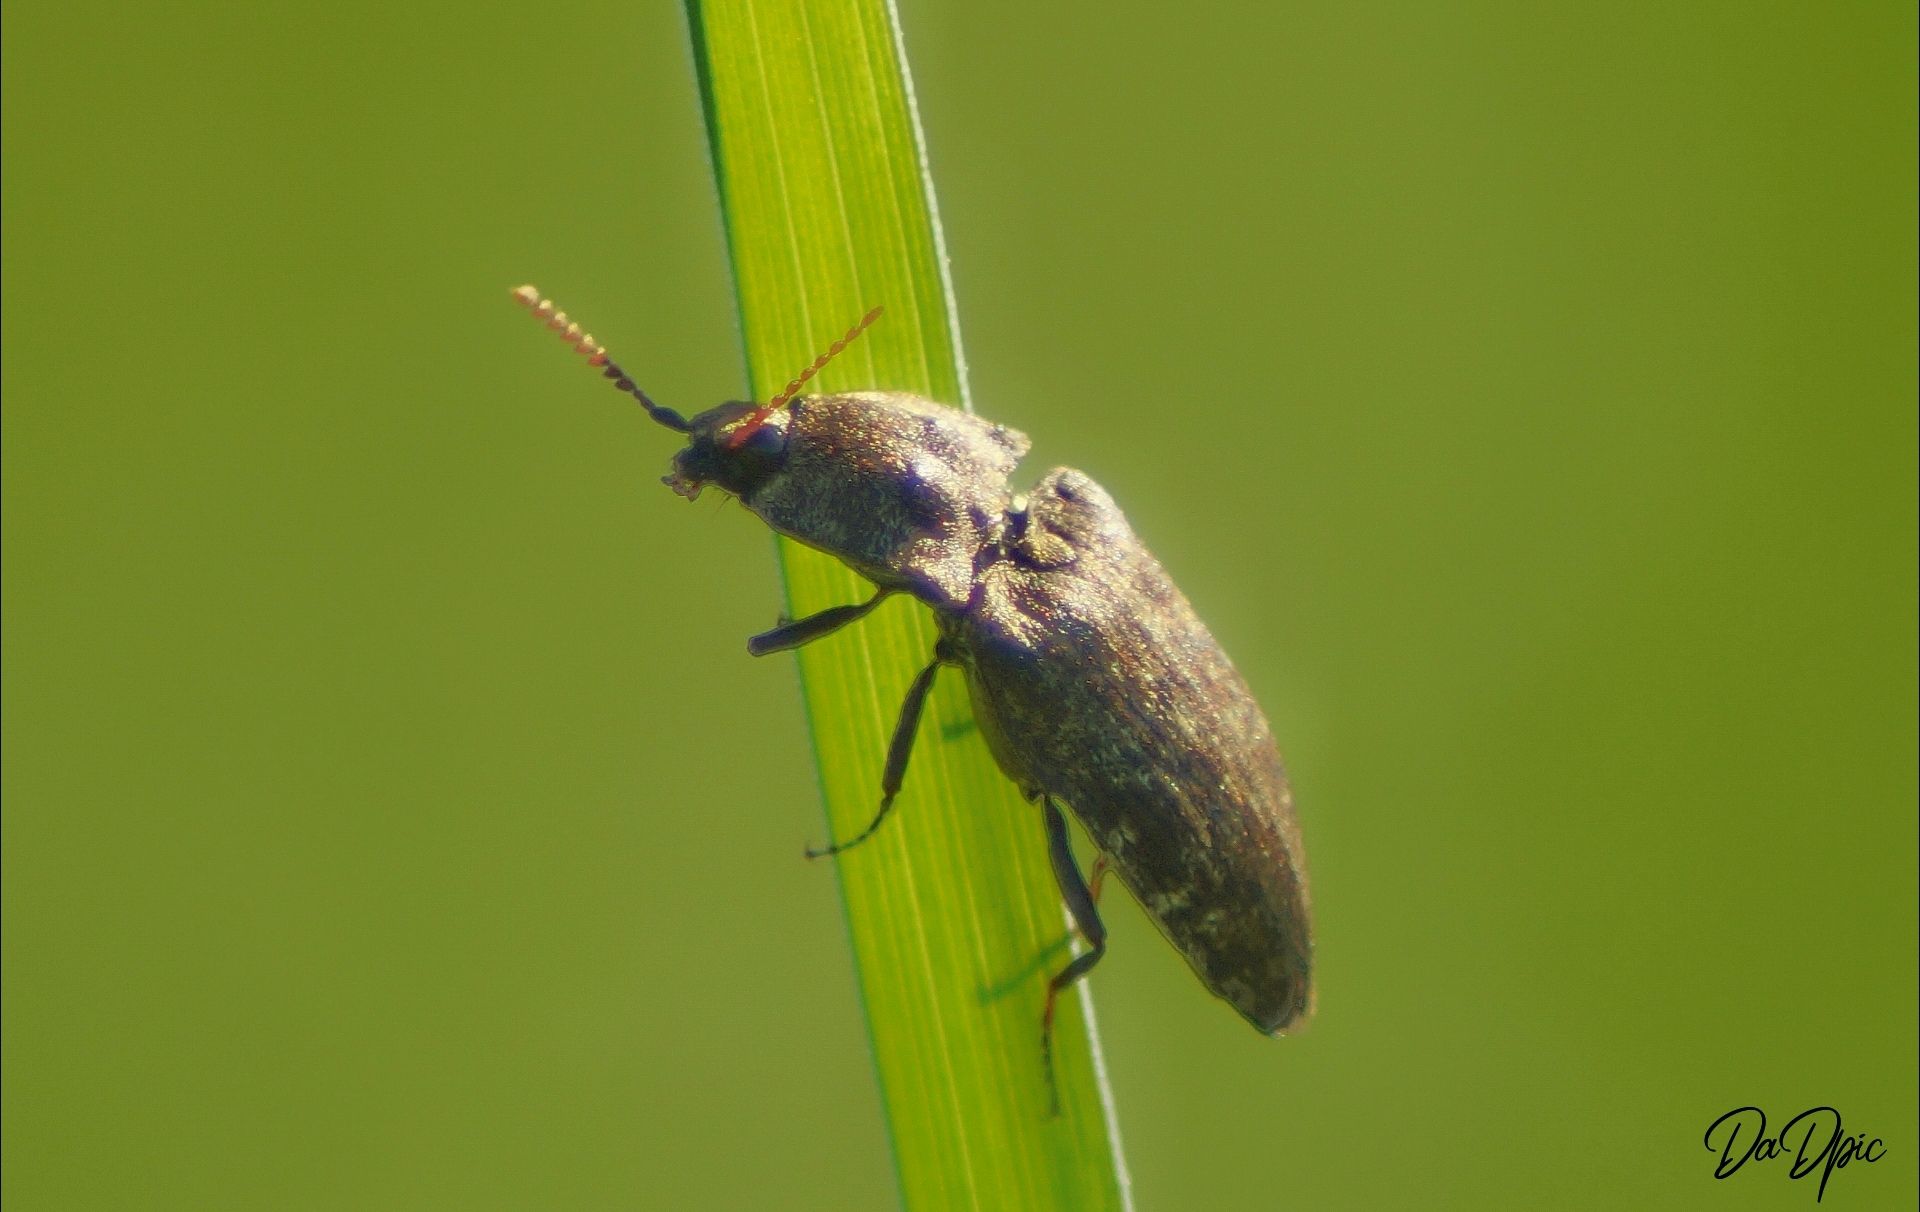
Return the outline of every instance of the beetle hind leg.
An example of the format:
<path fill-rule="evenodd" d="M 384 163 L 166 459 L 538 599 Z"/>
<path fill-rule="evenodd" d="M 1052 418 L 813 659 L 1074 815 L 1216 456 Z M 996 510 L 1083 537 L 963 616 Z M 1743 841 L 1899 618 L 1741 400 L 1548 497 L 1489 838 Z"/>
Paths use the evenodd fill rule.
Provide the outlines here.
<path fill-rule="evenodd" d="M 1065 819 L 1051 797 L 1043 797 L 1050 861 L 1063 898 L 1080 932 L 1089 943 L 1089 950 L 1077 956 L 1050 980 L 1044 1005 L 1042 1029 L 1042 1055 L 1048 1082 L 1052 1114 L 1058 1115 L 1060 1110 L 1057 1081 L 1053 1064 L 1052 1029 L 1057 997 L 1062 990 L 1091 971 L 1104 955 L 1106 948 L 1106 931 L 1099 917 L 1095 903 L 1097 894 L 1082 877 L 1072 853 Z M 1106 872 L 1104 856 L 1095 869 L 1096 887 Z"/>
<path fill-rule="evenodd" d="M 865 841 L 874 834 L 886 818 L 902 785 L 921 716 L 938 670 L 951 659 L 943 648 L 936 650 L 935 658 L 918 675 L 907 693 L 890 745 L 882 782 L 883 797 L 878 811 L 866 828 L 854 838 L 818 849 L 809 847 L 805 852 L 807 858 L 814 859 L 840 853 Z"/>

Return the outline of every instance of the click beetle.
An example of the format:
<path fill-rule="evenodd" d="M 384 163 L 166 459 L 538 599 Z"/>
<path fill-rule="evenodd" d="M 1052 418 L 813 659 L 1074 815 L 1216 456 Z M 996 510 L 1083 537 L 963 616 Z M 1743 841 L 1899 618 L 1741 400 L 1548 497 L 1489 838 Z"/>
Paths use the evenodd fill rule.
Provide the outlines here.
<path fill-rule="evenodd" d="M 878 810 L 862 833 L 808 855 L 839 854 L 872 836 L 886 818 L 903 782 L 923 705 L 942 666 L 964 670 L 976 721 L 998 765 L 1042 811 L 1052 870 L 1087 949 L 1051 977 L 1043 1013 L 1042 1046 L 1051 1080 L 1051 1023 L 1057 994 L 1097 965 L 1107 945 L 1094 894 L 1073 858 L 1061 804 L 1079 817 L 1100 854 L 1207 986 L 1264 1034 L 1301 1025 L 1314 1007 L 1309 892 L 1291 792 L 1269 725 L 1243 678 L 1106 492 L 1081 472 L 1055 468 L 1023 495 L 1008 480 L 1030 441 L 1015 430 L 913 395 L 885 391 L 803 396 L 799 389 L 881 314 L 874 308 L 769 402 L 727 402 L 689 419 L 652 401 L 588 334 L 528 285 L 513 294 L 665 427 L 687 436 L 663 482 L 691 500 L 710 484 L 730 493 L 777 532 L 838 558 L 876 586 L 872 598 L 795 620 L 748 640 L 754 656 L 797 648 L 856 622 L 893 593 L 905 593 L 932 608 L 940 634 L 931 659 L 910 684 L 886 757 Z"/>

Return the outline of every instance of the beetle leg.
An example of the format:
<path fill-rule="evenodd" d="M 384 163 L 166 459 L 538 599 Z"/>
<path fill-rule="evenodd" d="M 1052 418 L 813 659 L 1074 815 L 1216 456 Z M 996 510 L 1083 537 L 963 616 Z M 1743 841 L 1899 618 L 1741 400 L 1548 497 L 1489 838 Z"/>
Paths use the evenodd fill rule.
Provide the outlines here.
<path fill-rule="evenodd" d="M 859 844 L 872 836 L 887 816 L 902 785 L 921 715 L 938 670 L 950 660 L 944 650 L 937 650 L 935 659 L 920 672 L 907 693 L 890 745 L 882 782 L 883 798 L 878 811 L 868 826 L 854 838 L 819 849 L 808 848 L 805 853 L 811 859 L 837 854 Z"/>
<path fill-rule="evenodd" d="M 1043 799 L 1051 865 L 1063 898 L 1080 932 L 1091 946 L 1089 950 L 1077 956 L 1049 982 L 1043 1015 L 1042 1051 L 1048 1081 L 1053 1113 L 1057 1115 L 1060 1108 L 1052 1054 L 1052 1028 L 1056 999 L 1061 990 L 1088 973 L 1104 955 L 1106 947 L 1106 931 L 1098 915 L 1093 894 L 1079 872 L 1072 853 L 1065 819 L 1050 796 Z M 1096 880 L 1105 872 L 1103 865 L 1097 868 Z"/>
<path fill-rule="evenodd" d="M 746 644 L 751 655 L 760 656 L 794 649 L 821 638 L 864 617 L 890 595 L 893 590 L 879 589 L 872 598 L 863 603 L 833 607 L 795 621 L 786 621 L 773 629 L 750 638 Z"/>

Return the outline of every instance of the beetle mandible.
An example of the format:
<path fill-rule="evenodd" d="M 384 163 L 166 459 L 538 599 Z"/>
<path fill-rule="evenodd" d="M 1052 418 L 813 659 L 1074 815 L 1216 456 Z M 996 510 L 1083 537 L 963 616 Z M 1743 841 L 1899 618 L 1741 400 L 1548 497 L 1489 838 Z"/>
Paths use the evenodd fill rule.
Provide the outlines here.
<path fill-rule="evenodd" d="M 1055 468 L 1023 495 L 1007 482 L 1030 440 L 1014 430 L 910 394 L 874 392 L 802 396 L 799 389 L 881 314 L 876 307 L 768 403 L 727 402 L 689 419 L 652 401 L 593 339 L 529 285 L 513 294 L 663 425 L 687 437 L 663 482 L 691 500 L 709 483 L 729 492 L 776 531 L 841 560 L 876 586 L 873 597 L 783 624 L 747 641 L 754 656 L 797 648 L 856 622 L 893 593 L 906 593 L 933 608 L 940 634 L 933 655 L 909 687 L 886 757 L 879 809 L 863 832 L 808 855 L 838 854 L 870 838 L 887 817 L 903 781 L 922 708 L 942 666 L 963 668 L 979 728 L 999 766 L 1042 809 L 1052 868 L 1073 920 L 1089 946 L 1049 980 L 1041 1045 L 1051 1081 L 1051 1020 L 1058 993 L 1098 964 L 1107 941 L 1095 904 L 1101 866 L 1090 889 L 1071 853 L 1062 802 L 1082 821 L 1100 854 L 1207 986 L 1265 1034 L 1300 1024 L 1312 1011 L 1310 900 L 1291 792 L 1268 724 L 1245 681 L 1105 491 L 1077 470 Z"/>

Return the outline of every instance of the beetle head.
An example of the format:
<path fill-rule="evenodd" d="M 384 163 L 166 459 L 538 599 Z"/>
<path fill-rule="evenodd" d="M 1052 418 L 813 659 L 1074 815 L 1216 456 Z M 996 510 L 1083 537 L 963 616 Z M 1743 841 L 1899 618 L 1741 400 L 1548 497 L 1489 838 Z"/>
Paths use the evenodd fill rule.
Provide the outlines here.
<path fill-rule="evenodd" d="M 654 403 L 608 355 L 603 347 L 529 284 L 516 289 L 513 296 L 584 356 L 621 390 L 635 398 L 654 421 L 689 437 L 687 446 L 674 457 L 671 473 L 662 480 L 677 493 L 692 501 L 709 482 L 745 499 L 784 467 L 791 412 L 788 405 L 800 389 L 883 313 L 876 306 L 766 404 L 730 402 L 698 414 L 690 422 L 674 410 Z"/>
<path fill-rule="evenodd" d="M 671 473 L 662 479 L 675 492 L 693 501 L 705 485 L 710 483 L 744 499 L 784 467 L 790 411 L 785 408 L 774 409 L 748 403 L 730 401 L 693 417 L 687 445 L 674 457 Z"/>

